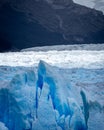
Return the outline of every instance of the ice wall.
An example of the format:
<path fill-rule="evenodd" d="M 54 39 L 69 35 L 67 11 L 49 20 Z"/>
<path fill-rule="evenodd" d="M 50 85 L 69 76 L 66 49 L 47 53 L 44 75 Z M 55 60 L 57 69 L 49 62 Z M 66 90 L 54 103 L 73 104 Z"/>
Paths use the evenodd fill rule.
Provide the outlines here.
<path fill-rule="evenodd" d="M 104 68 L 98 69 L 88 69 L 78 68 L 64 69 L 52 66 L 43 61 L 39 61 L 38 67 L 34 68 L 16 67 L 0 67 L 0 130 L 88 130 L 96 130 L 99 128 L 102 130 L 104 129 L 104 118 L 103 120 L 104 112 L 104 92 L 103 88 L 104 84 Z"/>
<path fill-rule="evenodd" d="M 87 128 L 87 121 L 88 119 L 86 118 L 87 116 L 85 111 L 86 103 L 86 99 L 84 98 L 83 102 L 85 105 L 83 105 L 83 109 L 81 109 L 80 102 L 79 100 L 78 102 L 78 97 L 80 100 L 80 94 L 78 92 L 77 88 L 75 88 L 65 81 L 65 77 L 60 73 L 60 71 L 54 68 L 49 66 L 49 65 L 42 61 L 40 61 L 38 68 L 38 74 L 37 89 L 40 88 L 40 92 L 41 91 L 39 96 L 41 96 L 42 90 L 44 86 L 44 83 L 47 83 L 49 87 L 49 92 L 47 96 L 51 97 L 53 108 L 58 114 L 57 118 L 56 119 L 57 124 L 64 130 L 68 129 L 79 130 L 86 130 Z M 39 100 L 37 97 L 37 106 L 39 101 Z M 37 92 L 38 94 L 38 89 Z M 83 99 L 83 96 L 82 97 Z M 37 107 L 38 109 L 38 106 Z"/>
<path fill-rule="evenodd" d="M 35 117 L 35 91 L 35 81 L 36 79 L 34 71 L 30 70 L 25 72 L 22 72 L 22 69 L 20 74 L 18 74 L 18 70 L 16 69 L 17 70 L 17 74 L 14 76 L 10 82 L 5 82 L 5 88 L 4 86 L 0 86 L 0 121 L 3 122 L 8 129 L 9 130 L 32 130 L 32 121 Z M 11 72 L 11 76 L 12 74 L 14 72 Z M 6 76 L 5 78 L 7 78 Z"/>

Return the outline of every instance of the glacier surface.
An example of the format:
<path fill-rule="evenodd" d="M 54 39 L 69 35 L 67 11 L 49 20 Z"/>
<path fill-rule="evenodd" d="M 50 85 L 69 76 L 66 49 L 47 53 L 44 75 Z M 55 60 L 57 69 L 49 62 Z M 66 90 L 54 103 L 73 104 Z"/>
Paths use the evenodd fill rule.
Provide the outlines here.
<path fill-rule="evenodd" d="M 97 129 L 103 130 L 104 128 L 104 67 L 104 51 L 59 51 L 61 52 L 55 51 L 51 51 L 49 52 L 31 52 L 9 53 L 2 53 L 0 58 L 1 60 L 0 65 L 1 63 L 0 70 L 0 130 L 99 130 Z"/>

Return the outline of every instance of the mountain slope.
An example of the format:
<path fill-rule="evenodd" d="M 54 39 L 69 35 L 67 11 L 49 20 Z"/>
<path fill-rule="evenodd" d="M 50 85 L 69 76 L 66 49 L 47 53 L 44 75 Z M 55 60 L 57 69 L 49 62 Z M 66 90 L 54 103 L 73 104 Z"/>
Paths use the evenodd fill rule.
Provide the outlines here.
<path fill-rule="evenodd" d="M 96 8 L 94 9 L 99 10 L 103 12 L 104 14 L 104 0 L 98 0 L 100 1 L 96 0 L 86 0 L 88 1 L 84 0 L 74 0 L 74 2 L 79 4 L 82 5 L 92 8 Z"/>
<path fill-rule="evenodd" d="M 63 0 L 59 1 L 55 0 L 33 0 L 29 1 L 27 0 L 23 1 L 19 0 L 18 1 L 14 0 L 6 0 L 2 2 L 0 2 L 0 17 L 1 15 L 2 19 L 0 22 L 1 30 L 0 29 L 1 39 L 5 39 L 11 43 L 11 47 L 21 49 L 23 48 L 37 46 L 62 44 L 93 43 L 100 43 L 104 42 L 104 17 L 103 13 L 94 9 L 87 8 L 87 7 L 76 4 L 71 0 Z"/>

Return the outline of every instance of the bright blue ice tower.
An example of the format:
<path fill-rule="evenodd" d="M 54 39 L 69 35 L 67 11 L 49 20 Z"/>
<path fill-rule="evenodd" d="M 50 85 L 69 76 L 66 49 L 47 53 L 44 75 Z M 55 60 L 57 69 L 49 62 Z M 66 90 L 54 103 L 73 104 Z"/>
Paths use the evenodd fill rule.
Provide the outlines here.
<path fill-rule="evenodd" d="M 88 106 L 86 98 L 83 91 L 80 96 L 80 92 L 79 94 L 75 94 L 76 88 L 72 87 L 66 80 L 65 82 L 65 77 L 61 74 L 59 69 L 53 69 L 55 68 L 48 65 L 48 64 L 43 61 L 40 61 L 38 68 L 38 75 L 37 88 L 37 92 L 36 97 L 37 95 L 37 110 L 38 108 L 38 104 L 39 100 L 38 96 L 38 89 L 41 89 L 41 93 L 44 86 L 44 83 L 47 83 L 49 86 L 49 95 L 47 96 L 50 96 L 52 101 L 53 109 L 57 111 L 58 115 L 56 119 L 57 124 L 63 129 L 61 130 L 66 130 L 67 127 L 70 130 L 87 130 L 87 116 L 85 111 L 87 111 L 88 112 L 85 107 L 86 103 Z M 80 105 L 77 100 L 77 97 L 81 96 L 82 94 L 82 100 L 84 97 L 83 104 L 84 102 L 83 109 L 80 106 Z M 69 126 L 66 126 L 67 125 Z"/>

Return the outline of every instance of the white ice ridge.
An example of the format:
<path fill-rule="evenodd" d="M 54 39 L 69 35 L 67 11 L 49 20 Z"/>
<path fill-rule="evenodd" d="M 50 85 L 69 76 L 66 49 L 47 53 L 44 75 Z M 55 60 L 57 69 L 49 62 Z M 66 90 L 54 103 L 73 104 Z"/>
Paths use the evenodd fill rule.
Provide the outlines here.
<path fill-rule="evenodd" d="M 67 50 L 68 51 L 62 50 L 64 51 L 51 50 L 53 51 L 45 51 L 47 52 L 41 51 L 36 51 L 18 52 L 0 53 L 0 66 L 28 66 L 26 67 L 33 66 L 37 66 L 40 60 L 43 60 L 48 63 L 52 65 L 64 68 L 81 68 L 79 67 L 88 68 L 103 68 L 104 66 L 104 51 L 95 51 L 79 50 L 75 50 L 71 51 Z"/>

